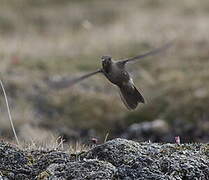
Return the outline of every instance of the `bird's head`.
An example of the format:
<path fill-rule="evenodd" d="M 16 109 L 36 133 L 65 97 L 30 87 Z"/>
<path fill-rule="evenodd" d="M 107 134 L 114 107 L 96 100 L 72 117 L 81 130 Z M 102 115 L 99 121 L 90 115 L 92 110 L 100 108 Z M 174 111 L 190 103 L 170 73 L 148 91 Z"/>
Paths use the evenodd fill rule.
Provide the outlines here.
<path fill-rule="evenodd" d="M 110 56 L 101 56 L 102 64 L 103 68 L 107 73 L 109 71 L 109 67 L 111 66 L 112 61 L 112 57 Z"/>
<path fill-rule="evenodd" d="M 110 63 L 112 61 L 112 57 L 110 56 L 104 55 L 106 56 L 101 56 L 102 63 Z"/>

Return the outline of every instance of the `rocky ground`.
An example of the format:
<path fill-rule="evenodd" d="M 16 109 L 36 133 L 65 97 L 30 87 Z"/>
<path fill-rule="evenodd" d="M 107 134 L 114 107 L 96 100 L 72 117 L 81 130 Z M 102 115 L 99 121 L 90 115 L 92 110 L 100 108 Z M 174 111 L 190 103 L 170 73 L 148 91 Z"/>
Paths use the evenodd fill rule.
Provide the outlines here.
<path fill-rule="evenodd" d="M 89 1 L 79 0 L 62 0 L 58 1 L 52 0 L 0 0 L 0 78 L 4 84 L 18 137 L 23 142 L 49 142 L 53 136 L 57 137 L 62 136 L 68 143 L 97 137 L 102 142 L 107 132 L 111 139 L 118 137 L 143 141 L 164 142 L 172 142 L 174 136 L 182 136 L 181 141 L 185 143 L 192 142 L 209 142 L 209 82 L 209 35 L 209 4 L 207 0 L 183 0 L 177 3 L 175 1 L 151 0 L 114 1 L 110 0 L 103 1 L 93 0 Z M 61 81 L 75 78 L 101 67 L 100 56 L 105 55 L 110 55 L 116 60 L 135 56 L 159 47 L 173 40 L 173 46 L 161 54 L 143 59 L 127 67 L 133 77 L 134 83 L 146 99 L 146 104 L 140 106 L 134 111 L 128 111 L 121 101 L 118 89 L 108 82 L 104 77 L 99 75 L 83 81 L 71 88 L 59 90 L 48 85 Z M 12 140 L 13 136 L 9 122 L 5 102 L 0 88 L 0 138 Z"/>
<path fill-rule="evenodd" d="M 86 151 L 75 153 L 71 153 L 56 149 L 50 150 L 37 148 L 32 150 L 30 149 L 18 148 L 17 146 L 4 142 L 0 142 L 0 180 L 14 179 L 23 180 L 29 179 L 44 180 L 48 179 L 53 180 L 78 179 L 76 180 L 87 179 L 150 179 L 155 180 L 168 179 L 179 179 L 189 180 L 198 179 L 205 180 L 209 179 L 209 144 L 161 144 L 144 142 L 138 143 L 136 142 L 118 138 L 93 147 Z"/>

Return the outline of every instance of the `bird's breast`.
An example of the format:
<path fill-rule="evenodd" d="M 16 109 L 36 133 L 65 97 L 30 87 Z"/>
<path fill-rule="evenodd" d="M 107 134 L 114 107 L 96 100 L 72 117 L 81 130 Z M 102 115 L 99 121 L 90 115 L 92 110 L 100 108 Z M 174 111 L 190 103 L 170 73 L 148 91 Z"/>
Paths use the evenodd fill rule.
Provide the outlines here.
<path fill-rule="evenodd" d="M 130 78 L 129 74 L 128 73 L 128 72 L 123 69 L 119 68 L 118 67 L 113 65 L 112 67 L 111 65 L 110 71 L 104 75 L 108 78 L 109 82 L 110 81 L 114 84 L 119 85 L 129 82 Z"/>

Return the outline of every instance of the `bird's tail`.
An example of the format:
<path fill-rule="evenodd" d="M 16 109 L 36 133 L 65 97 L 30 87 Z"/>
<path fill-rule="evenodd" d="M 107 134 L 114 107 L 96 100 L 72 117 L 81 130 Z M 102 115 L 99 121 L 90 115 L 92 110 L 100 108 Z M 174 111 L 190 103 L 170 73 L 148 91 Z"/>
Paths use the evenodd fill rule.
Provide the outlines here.
<path fill-rule="evenodd" d="M 123 102 L 128 109 L 132 110 L 136 108 L 139 102 L 140 103 L 145 103 L 145 101 L 142 95 L 133 84 L 130 88 L 130 85 L 124 85 L 118 88 L 120 88 L 120 96 Z"/>

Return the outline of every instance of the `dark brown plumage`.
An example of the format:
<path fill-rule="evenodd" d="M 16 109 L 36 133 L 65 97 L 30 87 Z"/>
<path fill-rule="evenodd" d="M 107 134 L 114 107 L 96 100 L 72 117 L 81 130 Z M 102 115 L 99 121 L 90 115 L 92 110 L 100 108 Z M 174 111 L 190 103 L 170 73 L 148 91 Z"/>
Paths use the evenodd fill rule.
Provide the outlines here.
<path fill-rule="evenodd" d="M 126 65 L 127 63 L 135 61 L 135 60 L 143 58 L 147 56 L 154 55 L 160 52 L 161 52 L 171 46 L 172 42 L 167 44 L 159 48 L 153 50 L 147 53 L 127 59 L 115 61 L 111 59 L 113 58 L 109 56 L 103 56 L 101 57 L 102 61 L 102 68 L 96 71 L 87 74 L 78 78 L 66 81 L 59 86 L 63 88 L 71 86 L 80 81 L 85 79 L 98 73 L 101 73 L 105 75 L 105 76 L 110 82 L 119 87 L 120 93 L 121 98 L 127 108 L 131 110 L 135 109 L 137 107 L 138 103 L 145 103 L 145 101 L 142 95 L 137 89 L 134 84 L 132 79 L 126 69 Z"/>

